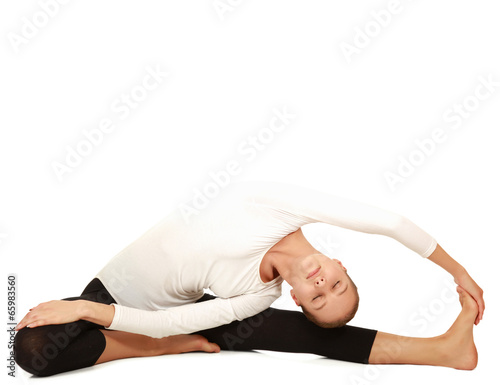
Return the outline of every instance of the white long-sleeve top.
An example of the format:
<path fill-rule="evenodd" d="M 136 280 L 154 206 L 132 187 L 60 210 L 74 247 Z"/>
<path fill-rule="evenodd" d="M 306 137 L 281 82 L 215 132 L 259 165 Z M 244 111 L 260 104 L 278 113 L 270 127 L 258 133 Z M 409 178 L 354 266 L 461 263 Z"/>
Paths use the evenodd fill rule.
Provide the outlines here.
<path fill-rule="evenodd" d="M 191 333 L 250 317 L 268 308 L 281 294 L 281 276 L 265 284 L 261 279 L 259 269 L 263 257 L 269 249 L 287 235 L 310 223 L 321 222 L 357 231 L 388 236 L 393 238 L 425 258 L 433 252 L 437 244 L 435 239 L 404 216 L 369 205 L 305 187 L 277 182 L 235 182 L 196 214 L 187 215 L 176 209 L 110 260 L 96 275 L 117 302 L 112 323 L 107 329 L 119 330 L 159 338 L 171 335 Z M 193 303 L 203 296 L 205 289 L 209 289 L 220 298 L 200 303 Z"/>

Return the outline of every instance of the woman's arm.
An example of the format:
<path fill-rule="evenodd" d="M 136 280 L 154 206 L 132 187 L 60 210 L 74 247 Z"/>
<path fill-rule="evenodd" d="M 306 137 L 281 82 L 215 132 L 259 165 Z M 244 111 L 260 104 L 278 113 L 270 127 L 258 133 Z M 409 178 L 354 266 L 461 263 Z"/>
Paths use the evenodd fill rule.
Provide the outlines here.
<path fill-rule="evenodd" d="M 70 323 L 81 319 L 85 319 L 91 313 L 93 322 L 103 325 L 110 323 L 113 317 L 114 310 L 112 306 L 93 302 L 85 300 L 53 300 L 47 302 L 41 303 L 30 310 L 16 326 L 16 331 L 26 327 L 32 328 L 46 325 Z"/>
<path fill-rule="evenodd" d="M 430 259 L 454 276 L 455 282 L 464 288 L 478 303 L 479 311 L 475 324 L 481 320 L 484 309 L 483 293 L 479 286 L 475 283 L 464 268 L 454 260 L 438 245 L 436 240 L 429 234 L 407 218 L 399 214 L 374 206 L 301 186 L 276 182 L 266 182 L 255 185 L 257 189 L 251 189 L 252 185 L 248 186 L 246 190 L 251 194 L 251 202 L 255 207 L 264 206 L 270 215 L 274 215 L 279 221 L 298 227 L 308 223 L 321 222 L 361 232 L 387 236 L 396 240 L 422 257 Z"/>
<path fill-rule="evenodd" d="M 107 329 L 116 330 L 159 338 L 166 337 L 171 335 L 186 334 L 212 328 L 250 317 L 268 308 L 281 293 L 280 286 L 269 288 L 267 292 L 241 295 L 225 299 L 221 298 L 206 302 L 188 304 L 155 311 L 137 309 L 115 304 L 109 305 L 86 300 L 56 300 L 42 303 L 32 309 L 19 323 L 15 330 L 19 330 L 27 326 L 31 328 L 47 325 L 68 323 L 80 320 L 86 320 L 103 326 Z"/>
<path fill-rule="evenodd" d="M 461 265 L 443 250 L 441 246 L 437 244 L 436 248 L 432 254 L 427 258 L 438 265 L 448 272 L 454 277 L 454 281 L 460 286 L 462 287 L 474 298 L 478 305 L 479 311 L 475 321 L 476 326 L 482 318 L 485 307 L 483 296 L 483 291 L 471 277 L 463 266 Z"/>
<path fill-rule="evenodd" d="M 162 310 L 152 311 L 132 308 L 115 304 L 110 305 L 84 300 L 67 301 L 63 300 L 56 300 L 43 303 L 35 307 L 21 320 L 16 329 L 19 330 L 26 326 L 33 327 L 55 324 L 62 324 L 82 320 L 89 321 L 103 326 L 107 329 L 116 330 L 149 336 L 155 338 L 160 338 L 172 335 L 187 334 L 201 330 L 213 328 L 237 320 L 241 320 L 254 315 L 268 308 L 281 293 L 280 286 L 269 288 L 267 292 L 241 295 L 226 299 L 220 298 L 208 302 L 187 304 Z"/>
<path fill-rule="evenodd" d="M 229 298 L 218 298 L 212 301 L 200 303 L 192 303 L 155 311 L 137 309 L 114 304 L 115 312 L 111 324 L 105 327 L 111 330 L 116 330 L 149 336 L 155 338 L 162 338 L 172 335 L 187 334 L 211 328 L 230 323 L 236 320 L 241 320 L 254 315 L 268 308 L 280 294 L 281 290 L 277 293 L 271 290 L 270 293 L 245 294 Z M 109 320 L 109 316 L 98 314 L 92 316 L 89 312 L 85 318 L 97 323 Z M 100 312 L 102 308 L 106 312 L 106 308 L 90 304 L 90 312 L 95 311 Z"/>
<path fill-rule="evenodd" d="M 320 222 L 360 232 L 387 236 L 394 239 L 426 259 L 435 250 L 437 242 L 433 237 L 407 218 L 397 213 L 358 201 L 323 192 L 306 187 L 278 182 L 250 183 L 245 190 L 249 195 L 249 203 L 257 209 L 261 207 L 269 218 L 275 220 L 280 226 L 287 225 L 293 230 L 306 224 Z"/>

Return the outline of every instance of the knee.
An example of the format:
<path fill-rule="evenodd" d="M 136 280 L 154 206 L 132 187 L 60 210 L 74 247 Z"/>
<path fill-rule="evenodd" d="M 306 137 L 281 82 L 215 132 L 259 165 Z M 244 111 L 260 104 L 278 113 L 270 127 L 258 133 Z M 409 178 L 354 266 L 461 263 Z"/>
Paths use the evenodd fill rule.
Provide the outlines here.
<path fill-rule="evenodd" d="M 16 363 L 24 370 L 31 374 L 42 377 L 51 375 L 50 362 L 51 357 L 54 355 L 53 349 L 42 336 L 40 330 L 25 328 L 23 328 L 16 333 L 14 340 L 14 358 Z"/>

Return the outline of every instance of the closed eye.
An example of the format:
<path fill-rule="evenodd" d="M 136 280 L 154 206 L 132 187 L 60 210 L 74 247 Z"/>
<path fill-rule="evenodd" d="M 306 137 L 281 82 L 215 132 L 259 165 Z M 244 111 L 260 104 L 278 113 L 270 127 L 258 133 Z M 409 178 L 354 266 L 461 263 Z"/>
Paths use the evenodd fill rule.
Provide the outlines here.
<path fill-rule="evenodd" d="M 320 295 L 315 296 L 312 300 L 313 301 L 314 301 L 322 296 Z M 333 285 L 332 289 L 333 289 L 341 282 L 339 281 L 338 281 L 334 284 L 336 285 Z"/>

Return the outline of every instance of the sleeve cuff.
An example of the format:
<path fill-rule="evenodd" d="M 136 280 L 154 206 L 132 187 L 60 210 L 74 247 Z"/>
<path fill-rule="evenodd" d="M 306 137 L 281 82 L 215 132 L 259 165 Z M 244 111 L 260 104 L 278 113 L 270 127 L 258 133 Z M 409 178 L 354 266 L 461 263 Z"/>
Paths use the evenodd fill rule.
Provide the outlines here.
<path fill-rule="evenodd" d="M 427 258 L 433 253 L 437 246 L 437 241 L 433 238 L 431 243 L 427 250 L 422 254 L 420 255 L 424 258 Z"/>
<path fill-rule="evenodd" d="M 119 324 L 119 320 L 121 315 L 121 310 L 120 306 L 114 303 L 113 303 L 110 305 L 114 306 L 114 316 L 112 322 L 109 326 L 110 327 L 104 327 L 107 329 L 115 329 L 118 324 Z"/>

